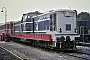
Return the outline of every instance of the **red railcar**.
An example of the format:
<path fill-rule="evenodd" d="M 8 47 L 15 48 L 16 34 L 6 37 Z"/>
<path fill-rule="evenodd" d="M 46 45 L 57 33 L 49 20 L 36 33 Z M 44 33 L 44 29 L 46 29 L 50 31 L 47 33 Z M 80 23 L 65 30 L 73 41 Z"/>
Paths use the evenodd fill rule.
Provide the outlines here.
<path fill-rule="evenodd" d="M 6 24 L 1 24 L 0 27 L 0 40 L 4 41 L 5 39 L 6 34 L 12 35 L 11 34 L 13 30 L 13 22 L 6 22 Z"/>
<path fill-rule="evenodd" d="M 5 24 L 1 24 L 0 27 L 0 40 L 4 40 L 5 34 Z"/>

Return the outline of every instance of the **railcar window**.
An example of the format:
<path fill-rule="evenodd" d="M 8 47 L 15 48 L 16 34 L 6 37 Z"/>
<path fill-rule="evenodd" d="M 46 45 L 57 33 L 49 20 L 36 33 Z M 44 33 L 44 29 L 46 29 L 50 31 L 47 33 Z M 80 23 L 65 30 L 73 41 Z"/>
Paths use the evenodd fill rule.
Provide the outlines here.
<path fill-rule="evenodd" d="M 1 30 L 5 29 L 5 25 L 3 25 L 0 27 L 0 31 Z"/>
<path fill-rule="evenodd" d="M 54 15 L 54 24 L 56 24 L 56 14 L 52 14 Z"/>
<path fill-rule="evenodd" d="M 71 24 L 66 24 L 66 31 L 71 31 Z"/>
<path fill-rule="evenodd" d="M 52 25 L 52 15 L 50 15 L 50 25 Z"/>
<path fill-rule="evenodd" d="M 27 17 L 27 15 L 24 15 L 23 17 L 23 21 L 26 21 Z"/>
<path fill-rule="evenodd" d="M 13 24 L 10 24 L 10 29 L 13 29 Z"/>
<path fill-rule="evenodd" d="M 47 14 L 47 18 L 50 18 L 49 14 Z"/>
<path fill-rule="evenodd" d="M 70 11 L 64 11 L 63 13 L 65 17 L 73 17 L 74 16 L 74 12 Z"/>
<path fill-rule="evenodd" d="M 30 18 L 29 14 L 28 17 L 29 18 Z"/>
<path fill-rule="evenodd" d="M 6 29 L 9 29 L 9 24 L 6 24 Z"/>
<path fill-rule="evenodd" d="M 56 31 L 56 13 L 52 15 L 55 17 L 53 17 L 54 19 L 54 31 Z"/>
<path fill-rule="evenodd" d="M 35 16 L 34 21 L 38 21 L 38 17 L 36 17 Z"/>
<path fill-rule="evenodd" d="M 24 19 L 27 19 L 27 15 L 26 16 L 25 14 Z"/>
<path fill-rule="evenodd" d="M 52 31 L 53 30 L 52 25 L 53 24 L 52 21 L 52 15 L 50 15 L 50 31 Z"/>

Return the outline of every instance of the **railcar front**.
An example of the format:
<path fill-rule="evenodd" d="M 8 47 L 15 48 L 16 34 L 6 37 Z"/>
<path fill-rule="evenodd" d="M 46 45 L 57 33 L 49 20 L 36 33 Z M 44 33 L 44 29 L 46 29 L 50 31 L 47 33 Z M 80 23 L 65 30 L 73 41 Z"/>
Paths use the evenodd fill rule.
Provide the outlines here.
<path fill-rule="evenodd" d="M 0 38 L 1 42 L 3 40 L 6 40 L 4 39 L 5 35 L 5 24 L 1 24 L 0 27 Z"/>
<path fill-rule="evenodd" d="M 6 34 L 11 35 L 11 34 L 13 30 L 12 28 L 13 28 L 12 24 L 13 22 L 11 20 L 10 22 L 6 22 L 6 24 L 4 24 L 0 25 L 0 40 L 5 40 Z"/>

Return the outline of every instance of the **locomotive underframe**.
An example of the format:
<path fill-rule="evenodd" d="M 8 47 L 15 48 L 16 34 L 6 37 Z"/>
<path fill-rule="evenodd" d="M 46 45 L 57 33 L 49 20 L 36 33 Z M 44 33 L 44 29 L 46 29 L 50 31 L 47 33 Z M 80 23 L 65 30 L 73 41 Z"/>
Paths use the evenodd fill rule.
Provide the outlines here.
<path fill-rule="evenodd" d="M 76 49 L 76 45 L 75 41 L 65 41 L 61 42 L 49 41 L 36 40 L 29 39 L 21 38 L 22 39 L 18 38 L 14 38 L 12 40 L 14 39 L 14 41 L 21 42 L 25 42 L 31 44 L 29 45 L 34 45 L 35 46 L 47 48 L 54 49 L 60 49 L 65 50 L 63 49 L 67 50 L 72 49 Z M 56 45 L 56 46 L 55 47 L 55 45 Z"/>

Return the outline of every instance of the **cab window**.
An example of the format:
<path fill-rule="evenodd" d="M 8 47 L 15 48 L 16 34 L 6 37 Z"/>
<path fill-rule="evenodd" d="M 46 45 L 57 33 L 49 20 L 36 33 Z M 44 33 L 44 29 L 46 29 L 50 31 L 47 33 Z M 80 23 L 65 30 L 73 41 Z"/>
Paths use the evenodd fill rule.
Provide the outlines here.
<path fill-rule="evenodd" d="M 71 31 L 71 24 L 66 24 L 66 31 Z"/>

